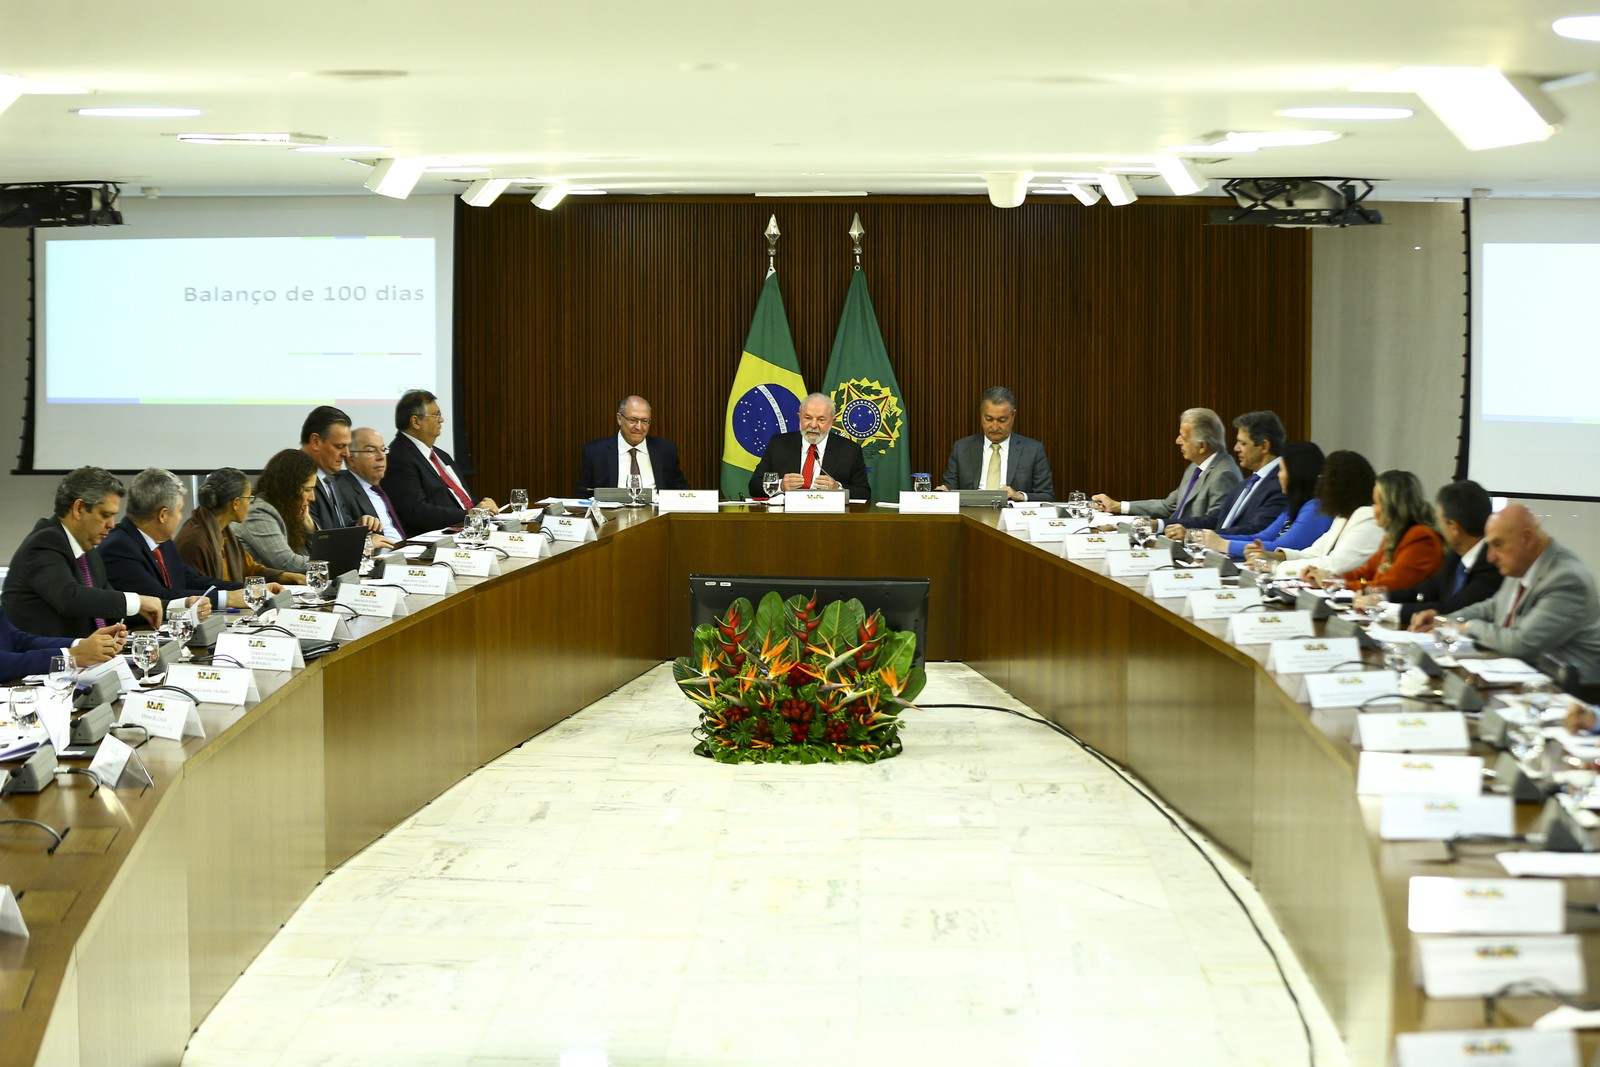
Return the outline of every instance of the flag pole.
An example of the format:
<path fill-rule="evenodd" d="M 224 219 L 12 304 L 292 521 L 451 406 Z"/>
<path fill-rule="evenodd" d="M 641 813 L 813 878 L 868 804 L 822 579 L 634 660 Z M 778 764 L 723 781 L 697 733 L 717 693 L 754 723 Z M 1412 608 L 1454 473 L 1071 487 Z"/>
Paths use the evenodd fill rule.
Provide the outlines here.
<path fill-rule="evenodd" d="M 768 247 L 768 275 L 775 273 L 775 258 L 777 250 L 777 244 L 781 234 L 777 223 L 775 213 L 770 217 L 768 225 L 764 232 Z"/>
<path fill-rule="evenodd" d="M 855 260 L 854 271 L 861 271 L 862 238 L 866 232 L 861 224 L 859 213 L 855 213 L 848 233 L 852 240 Z"/>

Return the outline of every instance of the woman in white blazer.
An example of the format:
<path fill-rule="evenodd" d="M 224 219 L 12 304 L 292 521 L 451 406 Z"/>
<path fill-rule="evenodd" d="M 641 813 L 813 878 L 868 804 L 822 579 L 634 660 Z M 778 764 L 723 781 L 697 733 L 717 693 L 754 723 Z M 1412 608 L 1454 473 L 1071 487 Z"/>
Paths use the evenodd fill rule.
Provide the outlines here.
<path fill-rule="evenodd" d="M 1322 510 L 1334 519 L 1327 532 L 1303 549 L 1279 549 L 1267 554 L 1279 561 L 1274 573 L 1281 577 L 1297 577 L 1310 566 L 1340 574 L 1366 562 L 1382 543 L 1385 531 L 1374 521 L 1371 504 L 1375 473 L 1369 462 L 1357 452 L 1337 450 L 1327 455 L 1317 487 L 1316 497 Z M 1261 555 L 1261 551 L 1246 549 L 1246 559 Z"/>

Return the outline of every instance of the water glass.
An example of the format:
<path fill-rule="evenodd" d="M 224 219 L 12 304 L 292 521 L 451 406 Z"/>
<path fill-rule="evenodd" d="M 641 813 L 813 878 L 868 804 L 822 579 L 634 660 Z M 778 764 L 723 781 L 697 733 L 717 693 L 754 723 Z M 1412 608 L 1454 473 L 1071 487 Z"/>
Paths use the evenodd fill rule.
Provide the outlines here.
<path fill-rule="evenodd" d="M 71 693 L 76 681 L 77 665 L 69 649 L 61 655 L 52 656 L 46 682 L 50 689 L 59 695 Z"/>
<path fill-rule="evenodd" d="M 1435 620 L 1433 632 L 1437 645 L 1453 656 L 1459 651 L 1464 631 L 1461 621 L 1454 617 L 1438 616 Z"/>
<path fill-rule="evenodd" d="M 1135 547 L 1142 547 L 1153 541 L 1152 525 L 1149 519 L 1141 516 L 1134 519 L 1131 524 L 1132 540 Z"/>
<path fill-rule="evenodd" d="M 509 503 L 509 513 L 520 521 L 523 515 L 528 510 L 529 498 L 528 491 L 524 489 L 511 489 Z"/>
<path fill-rule="evenodd" d="M 1399 642 L 1390 642 L 1383 645 L 1383 660 L 1385 669 L 1401 674 L 1405 673 L 1410 667 L 1410 661 L 1407 644 Z"/>
<path fill-rule="evenodd" d="M 328 562 L 324 560 L 310 560 L 307 565 L 306 574 L 307 585 L 316 595 L 320 599 L 324 599 L 327 591 L 331 584 Z"/>
<path fill-rule="evenodd" d="M 918 493 L 926 493 L 932 491 L 932 481 L 931 474 L 924 472 L 912 474 L 912 491 Z"/>
<path fill-rule="evenodd" d="M 626 478 L 626 488 L 628 493 L 630 506 L 638 506 L 641 501 L 642 493 L 644 488 L 642 476 L 638 474 L 628 474 Z"/>
<path fill-rule="evenodd" d="M 1321 587 L 1331 601 L 1334 597 L 1347 591 L 1347 587 L 1343 578 L 1335 574 L 1325 576 L 1321 580 Z"/>
<path fill-rule="evenodd" d="M 40 726 L 37 714 L 38 689 L 33 687 L 17 687 L 10 690 L 10 714 L 12 721 L 20 727 L 30 728 Z"/>
<path fill-rule="evenodd" d="M 1204 557 L 1205 550 L 1205 539 L 1206 531 L 1200 530 L 1187 530 L 1185 537 L 1185 542 L 1192 560 L 1197 562 Z"/>
<path fill-rule="evenodd" d="M 1378 621 L 1389 606 L 1387 587 L 1379 585 L 1369 585 L 1364 589 L 1363 610 L 1370 622 L 1374 623 Z"/>
<path fill-rule="evenodd" d="M 131 646 L 131 658 L 133 667 L 142 680 L 147 679 L 153 674 L 159 662 L 160 645 L 158 636 L 152 632 L 142 632 L 134 635 Z M 249 592 L 247 585 L 247 598 Z"/>
<path fill-rule="evenodd" d="M 246 576 L 243 593 L 247 607 L 254 613 L 259 613 L 269 594 L 265 577 L 260 575 Z"/>
<path fill-rule="evenodd" d="M 762 486 L 765 494 L 768 498 L 778 495 L 781 487 L 781 475 L 775 472 L 766 472 L 763 476 Z"/>

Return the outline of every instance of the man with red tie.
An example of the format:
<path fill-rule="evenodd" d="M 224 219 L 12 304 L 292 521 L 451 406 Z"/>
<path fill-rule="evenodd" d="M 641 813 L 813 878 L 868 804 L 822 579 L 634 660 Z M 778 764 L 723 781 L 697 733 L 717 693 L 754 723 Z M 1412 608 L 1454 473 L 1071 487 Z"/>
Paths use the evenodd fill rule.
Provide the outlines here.
<path fill-rule="evenodd" d="M 760 462 L 749 480 L 751 497 L 764 496 L 763 479 L 767 472 L 782 474 L 781 492 L 807 488 L 847 490 L 851 499 L 868 499 L 870 495 L 869 474 L 860 447 L 848 437 L 831 434 L 836 412 L 833 400 L 825 394 L 813 393 L 806 398 L 799 410 L 800 431 L 776 434 L 769 440 Z"/>
<path fill-rule="evenodd" d="M 12 557 L 0 597 L 0 608 L 15 627 L 29 633 L 85 637 L 127 616 L 139 615 L 152 626 L 159 626 L 163 616 L 163 602 L 157 598 L 118 590 L 110 583 L 97 547 L 114 527 L 125 489 L 122 482 L 103 468 L 85 467 L 70 472 L 56 488 L 53 517 L 41 519 Z"/>
<path fill-rule="evenodd" d="M 244 607 L 243 583 L 207 577 L 194 570 L 181 556 L 172 540 L 184 519 L 184 485 L 174 474 L 159 468 L 148 468 L 134 477 L 129 485 L 127 514 L 104 539 L 99 548 L 109 580 L 115 588 L 155 598 L 164 604 L 179 599 L 195 609 L 196 618 L 205 619 L 213 608 Z"/>
<path fill-rule="evenodd" d="M 435 447 L 445 421 L 434 394 L 425 390 L 410 390 L 397 403 L 395 421 L 397 433 L 390 445 L 387 470 L 383 487 L 393 505 L 402 528 L 411 535 L 462 524 L 467 509 L 476 506 L 498 511 L 495 501 L 486 497 L 475 502 L 449 453 Z"/>

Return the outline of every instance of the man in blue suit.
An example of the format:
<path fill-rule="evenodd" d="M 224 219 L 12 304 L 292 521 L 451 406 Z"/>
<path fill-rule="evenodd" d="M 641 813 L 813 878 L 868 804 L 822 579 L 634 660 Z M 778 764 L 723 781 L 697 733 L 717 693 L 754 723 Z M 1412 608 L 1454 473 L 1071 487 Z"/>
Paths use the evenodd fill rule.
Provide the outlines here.
<path fill-rule="evenodd" d="M 648 402 L 636 395 L 630 395 L 619 403 L 616 412 L 618 434 L 589 442 L 583 450 L 577 494 L 579 498 L 590 497 L 596 487 L 626 487 L 626 477 L 638 472 L 643 488 L 690 489 L 689 484 L 680 470 L 678 449 L 672 441 L 648 436 L 652 422 L 652 409 Z"/>
<path fill-rule="evenodd" d="M 183 560 L 172 540 L 184 518 L 183 484 L 176 476 L 160 468 L 149 468 L 134 477 L 129 486 L 127 514 L 105 538 L 99 548 L 109 580 L 118 589 L 155 598 L 163 604 L 179 598 L 195 608 L 198 619 L 207 617 L 213 607 L 244 607 L 242 583 L 201 575 Z"/>
<path fill-rule="evenodd" d="M 1273 411 L 1256 411 L 1237 416 L 1232 423 L 1237 432 L 1233 451 L 1245 476 L 1212 511 L 1166 526 L 1165 536 L 1181 541 L 1187 529 L 1215 530 L 1224 538 L 1252 535 L 1267 528 L 1285 509 L 1286 497 L 1277 477 L 1286 435 L 1282 422 Z"/>
<path fill-rule="evenodd" d="M 50 671 L 52 658 L 66 652 L 71 654 L 78 668 L 93 666 L 106 662 L 121 652 L 127 637 L 127 628 L 120 622 L 101 628 L 82 638 L 36 636 L 18 629 L 0 613 L 0 680 L 12 680 Z"/>

